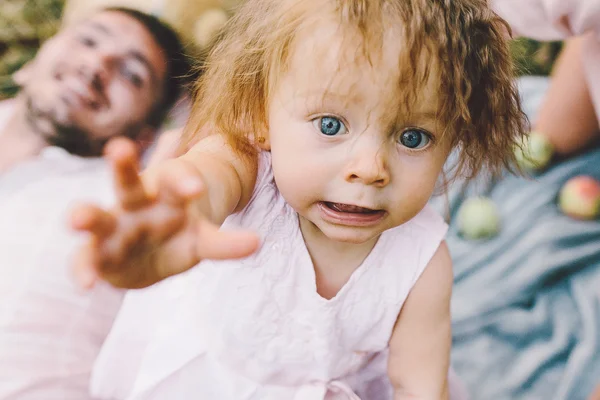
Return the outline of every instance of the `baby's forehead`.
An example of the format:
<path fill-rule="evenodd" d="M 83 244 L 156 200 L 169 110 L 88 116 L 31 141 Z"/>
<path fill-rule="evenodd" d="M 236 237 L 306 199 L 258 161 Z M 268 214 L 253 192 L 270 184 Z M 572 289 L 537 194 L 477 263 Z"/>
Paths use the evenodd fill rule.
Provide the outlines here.
<path fill-rule="evenodd" d="M 398 63 L 401 47 L 398 40 L 393 41 L 385 39 L 376 46 L 365 49 L 365 38 L 355 30 L 341 25 L 333 21 L 329 22 L 325 20 L 318 24 L 312 24 L 297 32 L 289 57 L 288 72 L 297 76 L 310 75 L 313 81 L 316 79 L 339 78 L 346 80 L 353 74 L 372 74 L 383 77 L 398 75 L 399 70 Z"/>
<path fill-rule="evenodd" d="M 365 46 L 365 39 L 358 30 L 345 27 L 332 21 L 328 22 L 323 19 L 321 24 L 313 24 L 298 32 L 291 50 L 286 68 L 283 72 L 283 84 L 294 90 L 295 95 L 308 96 L 315 98 L 344 97 L 347 103 L 358 102 L 386 104 L 390 108 L 401 101 L 403 90 L 411 90 L 414 85 L 419 85 L 418 95 L 420 102 L 432 104 L 436 101 L 436 88 L 438 81 L 432 73 L 424 84 L 410 82 L 411 78 L 403 74 L 403 58 L 407 56 L 399 32 L 391 28 L 386 30 L 382 39 L 376 42 L 370 41 L 371 46 Z"/>

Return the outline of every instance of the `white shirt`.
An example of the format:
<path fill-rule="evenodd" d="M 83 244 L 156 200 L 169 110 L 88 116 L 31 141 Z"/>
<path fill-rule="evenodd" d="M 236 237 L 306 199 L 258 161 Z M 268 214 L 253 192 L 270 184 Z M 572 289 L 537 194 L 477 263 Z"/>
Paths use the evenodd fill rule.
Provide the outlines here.
<path fill-rule="evenodd" d="M 88 293 L 76 287 L 70 273 L 70 264 L 75 248 L 81 239 L 67 227 L 67 215 L 74 201 L 92 201 L 106 205 L 113 202 L 109 171 L 102 159 L 85 159 L 73 156 L 59 148 L 47 148 L 40 156 L 22 163 L 0 176 L 0 400 L 81 400 L 92 399 L 88 394 L 89 378 L 93 362 L 111 326 L 122 299 L 122 292 L 102 284 Z"/>

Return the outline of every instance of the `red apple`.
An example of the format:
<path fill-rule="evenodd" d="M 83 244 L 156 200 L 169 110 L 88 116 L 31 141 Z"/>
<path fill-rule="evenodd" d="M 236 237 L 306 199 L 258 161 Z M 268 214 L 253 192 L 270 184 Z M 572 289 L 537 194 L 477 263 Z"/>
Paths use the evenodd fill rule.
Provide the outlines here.
<path fill-rule="evenodd" d="M 600 216 L 600 182 L 589 176 L 578 176 L 569 180 L 563 187 L 560 192 L 559 199 L 559 205 L 563 213 L 573 218 L 587 220 L 594 219 Z"/>

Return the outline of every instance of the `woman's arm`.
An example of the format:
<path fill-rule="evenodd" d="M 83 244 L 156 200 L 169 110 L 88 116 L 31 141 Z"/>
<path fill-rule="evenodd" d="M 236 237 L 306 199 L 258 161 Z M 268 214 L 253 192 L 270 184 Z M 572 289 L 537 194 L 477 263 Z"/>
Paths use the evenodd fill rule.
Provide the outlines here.
<path fill-rule="evenodd" d="M 586 78 L 583 63 L 583 47 L 586 35 L 568 40 L 555 65 L 549 87 L 534 123 L 533 130 L 547 137 L 554 147 L 558 154 L 567 155 L 585 149 L 598 139 L 599 125 Z"/>

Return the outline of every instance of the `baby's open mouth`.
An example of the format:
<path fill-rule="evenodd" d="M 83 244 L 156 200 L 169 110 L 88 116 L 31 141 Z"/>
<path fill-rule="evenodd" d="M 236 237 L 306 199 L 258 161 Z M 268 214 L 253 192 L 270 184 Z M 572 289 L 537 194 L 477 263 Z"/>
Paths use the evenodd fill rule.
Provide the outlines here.
<path fill-rule="evenodd" d="M 340 203 L 327 202 L 323 202 L 325 206 L 334 211 L 342 213 L 363 214 L 375 214 L 382 213 L 384 210 L 377 210 L 361 207 L 359 206 Z"/>
<path fill-rule="evenodd" d="M 378 224 L 386 217 L 387 213 L 385 210 L 367 208 L 360 206 L 341 203 L 321 201 L 318 206 L 321 211 L 322 218 L 331 223 L 338 225 L 343 225 L 353 227 L 365 227 L 374 226 Z"/>

